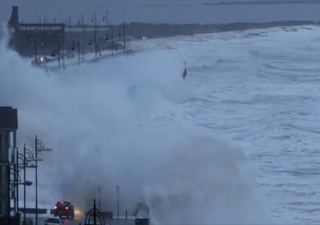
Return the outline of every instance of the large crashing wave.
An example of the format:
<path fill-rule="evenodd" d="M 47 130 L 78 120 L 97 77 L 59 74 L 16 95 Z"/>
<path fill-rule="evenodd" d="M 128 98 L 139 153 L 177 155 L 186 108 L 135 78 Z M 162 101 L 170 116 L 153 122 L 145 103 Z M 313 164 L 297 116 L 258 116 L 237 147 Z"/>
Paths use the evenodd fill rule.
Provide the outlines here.
<path fill-rule="evenodd" d="M 70 200 L 83 209 L 91 208 L 92 198 L 97 198 L 97 187 L 101 186 L 102 209 L 116 211 L 116 186 L 120 185 L 120 214 L 127 210 L 132 213 L 139 202 L 145 202 L 149 207 L 153 224 L 238 224 L 258 223 L 267 220 L 262 207 L 253 194 L 253 181 L 249 172 L 246 159 L 240 150 L 229 147 L 208 136 L 199 135 L 196 128 L 186 125 L 184 132 L 176 128 L 174 123 L 169 126 L 164 126 L 161 121 L 139 124 L 141 120 L 146 121 L 148 116 L 163 110 L 168 110 L 188 93 L 190 87 L 181 78 L 183 64 L 175 52 L 159 51 L 142 53 L 130 58 L 119 58 L 90 65 L 83 64 L 81 69 L 71 68 L 49 77 L 42 70 L 31 66 L 30 60 L 22 58 L 7 48 L 3 41 L 0 46 L 0 105 L 8 105 L 19 108 L 19 147 L 25 142 L 31 149 L 35 133 L 49 147 L 53 148 L 53 152 L 40 154 L 44 161 L 40 163 L 39 176 L 39 202 L 47 202 L 53 205 L 58 200 L 63 199 Z M 31 189 L 27 196 L 30 201 L 35 198 Z M 29 172 L 28 179 L 33 179 Z"/>

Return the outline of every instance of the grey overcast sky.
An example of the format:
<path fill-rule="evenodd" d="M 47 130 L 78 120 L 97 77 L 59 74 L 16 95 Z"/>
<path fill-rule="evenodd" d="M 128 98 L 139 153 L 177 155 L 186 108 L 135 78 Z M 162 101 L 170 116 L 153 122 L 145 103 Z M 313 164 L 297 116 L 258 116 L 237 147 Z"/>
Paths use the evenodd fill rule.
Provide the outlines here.
<path fill-rule="evenodd" d="M 73 23 L 77 23 L 82 13 L 84 13 L 85 20 L 89 22 L 96 11 L 98 22 L 103 23 L 102 18 L 106 10 L 108 10 L 110 23 L 133 22 L 162 23 L 218 23 L 241 22 L 260 22 L 284 20 L 320 20 L 320 0 L 312 0 L 317 3 L 301 4 L 281 4 L 259 5 L 239 5 L 217 6 L 205 6 L 200 3 L 214 3 L 221 2 L 221 0 L 0 0 L 0 21 L 6 21 L 10 18 L 12 4 L 19 6 L 20 21 L 29 22 L 37 22 L 42 18 L 46 17 L 48 21 L 54 21 L 55 16 L 58 22 L 66 22 L 70 14 Z M 154 5 L 159 4 L 169 4 L 166 6 L 150 7 L 138 6 L 142 4 Z M 192 6 L 174 6 L 174 4 L 197 4 Z M 243 2 L 244 0 L 232 0 L 234 2 Z M 293 0 L 280 0 L 278 1 L 287 2 Z M 264 0 L 276 2 L 277 0 Z M 224 2 L 230 2 L 230 0 L 224 0 Z M 255 0 L 258 2 L 262 0 Z"/>

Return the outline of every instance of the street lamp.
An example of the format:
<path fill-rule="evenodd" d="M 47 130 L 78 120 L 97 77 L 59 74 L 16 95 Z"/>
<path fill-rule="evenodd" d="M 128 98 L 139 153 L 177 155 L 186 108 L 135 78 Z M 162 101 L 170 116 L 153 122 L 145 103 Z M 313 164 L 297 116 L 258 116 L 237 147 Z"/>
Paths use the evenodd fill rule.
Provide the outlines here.
<path fill-rule="evenodd" d="M 10 183 L 10 189 L 9 187 L 10 192 L 11 192 L 13 188 L 17 188 L 18 191 L 18 186 L 21 185 L 25 186 L 24 187 L 33 185 L 32 184 L 32 182 L 31 181 L 27 181 L 21 182 L 21 178 L 19 174 L 18 176 L 13 183 Z M 18 204 L 17 204 L 16 208 L 17 207 L 16 211 L 17 210 L 16 212 L 20 211 L 19 210 Z M 17 194 L 17 197 L 16 198 L 18 203 L 18 193 Z M 14 173 L 10 172 L 11 175 L 14 175 Z M 24 217 L 25 219 L 26 222 L 26 216 Z"/>
<path fill-rule="evenodd" d="M 117 220 L 119 220 L 119 211 L 120 205 L 119 207 L 120 195 L 120 186 L 118 185 L 116 186 L 116 190 L 117 204 Z"/>
<path fill-rule="evenodd" d="M 46 53 L 46 34 L 47 30 L 46 27 L 47 25 L 45 24 L 50 22 L 47 20 L 47 16 L 44 16 L 43 21 L 43 30 L 42 28 L 43 34 L 43 43 L 42 41 L 43 49 L 43 54 L 45 57 Z"/>
<path fill-rule="evenodd" d="M 20 168 L 22 168 L 24 171 L 24 183 L 27 185 L 24 185 L 24 221 L 26 221 L 26 186 L 30 186 L 26 179 L 26 169 L 29 168 L 36 168 L 36 166 L 32 164 L 31 166 L 29 163 L 37 161 L 41 161 L 41 159 L 36 159 L 34 156 L 34 155 L 31 150 L 27 149 L 25 143 L 23 149 L 23 154 L 22 154 L 17 151 L 17 163 L 19 158 L 22 162 L 23 163 Z"/>
<path fill-rule="evenodd" d="M 60 36 L 58 32 L 57 36 L 57 40 L 58 54 L 58 59 L 59 69 L 61 69 L 61 51 L 60 40 Z"/>
<path fill-rule="evenodd" d="M 111 49 L 112 53 L 110 54 L 112 54 L 112 58 L 113 58 L 114 44 L 114 33 L 113 26 L 111 26 Z"/>
<path fill-rule="evenodd" d="M 10 188 L 11 190 L 14 186 L 15 188 L 18 183 L 21 183 L 21 179 L 20 175 L 16 173 L 16 170 L 11 168 L 10 171 L 10 175 L 16 176 L 13 182 L 10 182 Z"/>
<path fill-rule="evenodd" d="M 126 27 L 124 22 L 123 25 L 123 40 L 124 50 L 124 54 L 126 54 Z"/>
<path fill-rule="evenodd" d="M 16 161 L 13 168 L 10 168 L 10 175 L 13 175 L 14 178 L 12 184 L 10 181 L 10 189 L 11 191 L 13 187 L 15 195 L 14 193 L 15 209 L 17 213 L 19 208 L 18 204 L 19 198 L 19 191 L 18 187 L 21 183 L 22 184 L 21 178 L 19 174 L 18 162 Z"/>
<path fill-rule="evenodd" d="M 106 13 L 104 17 L 103 16 L 103 21 L 105 21 L 106 25 L 106 39 L 105 37 L 106 43 L 106 49 L 108 49 L 108 42 L 107 44 L 109 37 L 108 39 L 109 34 L 108 36 L 109 30 L 109 17 L 108 10 L 104 13 Z"/>
<path fill-rule="evenodd" d="M 35 61 L 35 65 L 38 65 L 38 61 L 37 56 L 38 52 L 37 54 L 37 46 L 33 36 L 31 36 L 30 39 L 32 42 L 34 46 L 34 53 Z"/>
<path fill-rule="evenodd" d="M 36 214 L 36 225 L 38 225 L 38 191 L 38 161 L 35 161 L 35 187 L 36 185 L 35 189 L 36 201 L 35 200 Z M 38 159 L 38 154 L 41 152 L 52 151 L 52 149 L 46 148 L 45 147 L 42 141 L 40 141 L 35 135 L 35 159 Z"/>
<path fill-rule="evenodd" d="M 81 24 L 81 42 L 83 42 L 84 38 L 84 29 L 85 31 L 84 26 L 84 16 L 82 13 L 81 18 L 80 17 L 78 23 L 79 27 Z M 82 48 L 82 55 L 84 58 L 84 51 Z M 78 40 L 80 40 L 80 37 L 78 37 Z M 80 66 L 80 63 L 79 64 Z"/>
<path fill-rule="evenodd" d="M 11 185 L 10 189 L 11 189 L 16 186 L 18 185 L 31 186 L 33 183 L 30 181 L 25 181 L 27 182 L 23 182 L 11 183 Z"/>
<path fill-rule="evenodd" d="M 94 35 L 95 51 L 95 60 L 97 60 L 97 16 L 95 12 L 94 17 L 94 19 L 92 18 L 91 22 L 94 22 Z"/>
<path fill-rule="evenodd" d="M 77 37 L 77 41 L 78 55 L 78 64 L 80 68 L 80 34 L 78 33 Z"/>
<path fill-rule="evenodd" d="M 31 181 L 27 181 L 25 182 L 21 182 L 11 183 L 11 185 L 10 190 L 16 186 L 18 185 L 31 186 L 33 183 Z"/>

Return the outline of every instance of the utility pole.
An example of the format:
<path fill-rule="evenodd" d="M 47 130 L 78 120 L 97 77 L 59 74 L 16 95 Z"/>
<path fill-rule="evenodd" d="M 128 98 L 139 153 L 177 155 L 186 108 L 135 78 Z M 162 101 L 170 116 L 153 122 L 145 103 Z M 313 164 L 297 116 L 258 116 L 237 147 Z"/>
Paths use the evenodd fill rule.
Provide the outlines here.
<path fill-rule="evenodd" d="M 94 33 L 95 37 L 95 60 L 97 60 L 97 23 L 96 12 L 95 14 L 95 29 Z"/>
<path fill-rule="evenodd" d="M 96 212 L 97 214 L 96 204 L 96 200 L 94 199 L 93 215 L 94 218 L 92 219 L 94 219 L 93 224 L 96 225 L 97 225 L 96 216 L 97 218 Z"/>
<path fill-rule="evenodd" d="M 119 221 L 119 203 L 120 193 L 120 189 L 119 184 L 116 188 L 117 202 L 117 218 Z"/>
<path fill-rule="evenodd" d="M 60 39 L 59 36 L 57 41 L 58 49 L 58 57 L 59 69 L 61 69 L 61 54 L 60 43 Z"/>
<path fill-rule="evenodd" d="M 68 45 L 69 49 L 67 50 L 70 50 L 71 40 L 71 17 L 69 14 L 69 23 L 68 21 L 69 26 L 68 24 L 69 28 L 68 41 Z M 69 56 L 70 58 L 70 55 Z"/>
<path fill-rule="evenodd" d="M 84 31 L 84 16 L 82 12 L 81 18 L 81 22 L 82 32 L 85 32 Z M 83 40 L 83 35 L 82 38 Z M 84 33 L 82 33 L 82 34 L 83 34 Z"/>
<path fill-rule="evenodd" d="M 45 54 L 46 47 L 46 16 L 44 16 L 43 23 L 43 54 L 45 57 L 46 53 Z"/>
<path fill-rule="evenodd" d="M 84 43 L 84 16 L 82 12 L 81 19 L 82 32 L 81 39 L 82 43 Z M 82 46 L 82 51 L 83 59 L 84 61 L 84 50 Z"/>
<path fill-rule="evenodd" d="M 23 155 L 24 159 L 23 163 L 24 173 L 24 184 L 26 181 L 26 165 L 27 167 L 26 162 L 26 147 L 24 143 L 23 151 Z M 26 223 L 26 185 L 24 185 L 24 191 L 23 189 L 24 195 L 24 220 L 25 222 L 23 223 Z"/>
<path fill-rule="evenodd" d="M 108 15 L 108 11 L 106 11 L 105 19 L 106 21 L 106 49 L 108 49 L 108 45 L 107 41 L 109 41 L 108 32 L 109 34 L 109 26 Z"/>
<path fill-rule="evenodd" d="M 37 50 L 37 46 L 35 42 L 34 43 L 35 46 L 34 47 L 35 60 L 35 64 L 38 65 L 38 60 L 37 53 L 38 55 Z"/>
<path fill-rule="evenodd" d="M 19 154 L 18 149 L 17 147 L 16 154 L 16 178 L 17 178 L 15 182 L 17 194 L 16 192 L 16 201 L 17 203 L 16 202 L 17 211 L 16 211 L 18 214 L 19 210 Z"/>
<path fill-rule="evenodd" d="M 24 35 L 25 41 L 24 45 L 25 43 L 24 49 L 25 47 L 25 53 L 27 57 L 28 55 L 28 36 L 27 29 L 28 31 L 27 26 L 25 26 L 24 29 Z"/>
<path fill-rule="evenodd" d="M 36 216 L 36 225 L 38 225 L 38 164 L 36 160 L 35 165 L 36 163 L 35 174 L 35 200 Z M 38 159 L 38 148 L 37 150 L 38 142 L 37 137 L 35 137 L 35 159 Z"/>
<path fill-rule="evenodd" d="M 36 185 L 35 190 L 35 200 L 36 216 L 36 225 L 38 225 L 38 164 L 36 160 L 35 165 L 36 163 L 35 174 L 35 187 Z M 37 142 L 37 138 L 35 138 L 35 157 L 37 160 L 38 156 L 38 152 L 37 147 L 38 143 Z"/>
<path fill-rule="evenodd" d="M 112 57 L 113 59 L 114 45 L 114 35 L 113 26 L 111 26 L 111 47 L 112 55 L 111 53 Z"/>
<path fill-rule="evenodd" d="M 125 27 L 125 23 L 123 23 L 123 38 L 124 50 L 124 54 L 126 54 L 126 36 Z"/>
<path fill-rule="evenodd" d="M 35 170 L 35 193 L 36 191 L 35 196 L 36 194 L 35 198 L 36 216 L 36 225 L 38 225 L 38 153 L 45 151 L 51 151 L 51 149 L 45 148 L 44 144 L 35 136 Z"/>
<path fill-rule="evenodd" d="M 26 176 L 26 169 L 29 168 L 35 168 L 35 166 L 33 165 L 28 165 L 29 162 L 36 161 L 32 152 L 28 149 L 27 149 L 25 144 L 24 143 L 23 150 L 23 154 L 20 154 L 17 150 L 17 154 L 21 157 L 18 157 L 19 160 L 19 158 L 23 161 L 24 179 L 23 185 L 24 187 L 24 217 L 24 221 L 26 221 L 26 188 L 27 184 L 29 186 L 27 183 Z M 26 155 L 27 153 L 29 157 L 27 160 Z"/>
<path fill-rule="evenodd" d="M 80 68 L 80 36 L 79 32 L 77 36 L 77 40 L 78 44 L 77 42 L 78 50 L 78 64 Z"/>

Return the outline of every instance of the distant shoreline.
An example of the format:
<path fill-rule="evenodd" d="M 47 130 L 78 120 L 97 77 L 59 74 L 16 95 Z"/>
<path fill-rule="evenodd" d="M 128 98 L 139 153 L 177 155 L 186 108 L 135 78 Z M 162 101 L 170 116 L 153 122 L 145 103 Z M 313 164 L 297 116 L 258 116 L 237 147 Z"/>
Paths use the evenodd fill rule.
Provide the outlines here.
<path fill-rule="evenodd" d="M 274 21 L 276 22 L 256 23 L 237 23 L 215 24 L 207 24 L 203 25 L 199 24 L 166 24 L 162 23 L 156 24 L 131 22 L 133 23 L 126 24 L 126 36 L 131 36 L 137 39 L 144 37 L 153 38 L 166 37 L 170 37 L 178 35 L 189 35 L 205 33 L 211 33 L 232 31 L 236 31 L 254 29 L 259 29 L 277 27 L 301 26 L 306 25 L 319 25 L 319 22 L 311 21 Z M 123 28 L 121 24 L 114 27 L 116 32 L 121 32 Z"/>
<path fill-rule="evenodd" d="M 252 1 L 231 1 L 227 2 L 223 1 L 214 3 L 199 2 L 201 3 L 187 3 L 173 4 L 175 3 L 169 4 L 171 3 L 165 4 L 142 4 L 134 5 L 132 6 L 141 7 L 180 7 L 207 6 L 228 6 L 255 5 L 276 5 L 283 4 L 281 5 L 300 4 L 320 4 L 319 0 L 272 0 L 258 1 L 254 1 L 250 0 Z"/>

